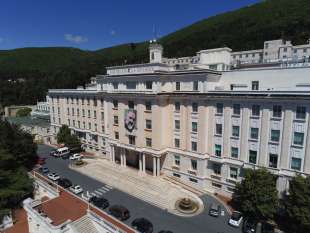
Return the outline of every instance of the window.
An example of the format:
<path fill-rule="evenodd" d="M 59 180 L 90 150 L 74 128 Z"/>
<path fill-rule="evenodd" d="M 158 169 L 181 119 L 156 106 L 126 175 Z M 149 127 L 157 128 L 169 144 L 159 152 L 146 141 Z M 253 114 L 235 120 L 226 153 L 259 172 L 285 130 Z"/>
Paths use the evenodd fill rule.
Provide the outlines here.
<path fill-rule="evenodd" d="M 114 82 L 112 83 L 113 85 L 113 89 L 116 90 L 118 89 L 118 82 Z"/>
<path fill-rule="evenodd" d="M 221 145 L 217 144 L 215 144 L 215 155 L 219 157 L 221 157 Z"/>
<path fill-rule="evenodd" d="M 181 177 L 181 175 L 176 173 L 173 173 L 173 176 L 179 178 Z"/>
<path fill-rule="evenodd" d="M 282 114 L 282 106 L 278 105 L 274 105 L 273 108 L 273 117 L 280 118 L 281 118 Z"/>
<path fill-rule="evenodd" d="M 193 104 L 192 102 L 192 112 L 197 113 L 198 111 L 198 105 L 195 101 Z"/>
<path fill-rule="evenodd" d="M 91 116 L 90 110 L 88 110 L 88 118 L 92 117 Z"/>
<path fill-rule="evenodd" d="M 193 170 L 197 170 L 197 160 L 191 159 L 191 169 Z"/>
<path fill-rule="evenodd" d="M 101 120 L 104 121 L 104 112 L 101 112 Z"/>
<path fill-rule="evenodd" d="M 304 48 L 303 51 L 305 54 L 307 52 L 307 48 Z"/>
<path fill-rule="evenodd" d="M 180 156 L 178 155 L 174 155 L 174 165 L 176 166 L 180 166 Z"/>
<path fill-rule="evenodd" d="M 134 145 L 135 145 L 135 136 L 131 135 L 128 136 L 129 140 L 129 144 Z"/>
<path fill-rule="evenodd" d="M 193 81 L 193 91 L 198 91 L 198 83 L 199 85 L 198 81 Z"/>
<path fill-rule="evenodd" d="M 192 122 L 192 132 L 197 132 L 197 122 Z"/>
<path fill-rule="evenodd" d="M 132 81 L 127 81 L 126 84 L 126 88 L 130 90 L 132 90 L 136 89 L 136 82 Z"/>
<path fill-rule="evenodd" d="M 175 89 L 176 91 L 180 91 L 180 82 L 176 82 L 175 85 L 176 83 Z"/>
<path fill-rule="evenodd" d="M 78 118 L 80 114 L 80 110 L 78 109 L 77 109 L 77 114 Z"/>
<path fill-rule="evenodd" d="M 72 109 L 72 116 L 76 115 L 75 114 L 75 111 L 73 107 Z"/>
<path fill-rule="evenodd" d="M 119 138 L 119 132 L 114 132 L 114 136 L 117 141 Z"/>
<path fill-rule="evenodd" d="M 301 169 L 301 162 L 302 162 L 300 158 L 293 158 L 295 157 L 291 158 L 291 169 L 300 171 Z"/>
<path fill-rule="evenodd" d="M 238 175 L 238 168 L 234 167 L 230 167 L 230 178 L 235 179 L 237 179 Z"/>
<path fill-rule="evenodd" d="M 240 115 L 240 104 L 233 104 L 233 115 Z"/>
<path fill-rule="evenodd" d="M 260 114 L 260 106 L 258 105 L 252 105 L 252 116 L 259 116 Z"/>
<path fill-rule="evenodd" d="M 179 148 L 180 146 L 180 139 L 176 138 L 174 140 L 174 144 L 176 148 Z"/>
<path fill-rule="evenodd" d="M 151 90 L 152 90 L 152 86 L 153 82 L 151 81 L 146 81 L 145 86 L 146 84 L 146 89 Z"/>
<path fill-rule="evenodd" d="M 85 111 L 86 110 L 82 109 L 82 116 L 85 117 Z"/>
<path fill-rule="evenodd" d="M 257 151 L 251 150 L 249 152 L 249 163 L 256 164 L 257 160 Z"/>
<path fill-rule="evenodd" d="M 306 108 L 302 106 L 297 106 L 296 111 L 296 119 L 305 119 L 306 117 Z"/>
<path fill-rule="evenodd" d="M 88 126 L 89 130 L 91 130 L 91 123 L 89 123 Z"/>
<path fill-rule="evenodd" d="M 78 121 L 78 128 L 80 128 L 80 121 Z"/>
<path fill-rule="evenodd" d="M 269 154 L 269 167 L 273 168 L 277 168 L 278 160 L 278 155 L 276 154 Z"/>
<path fill-rule="evenodd" d="M 95 129 L 93 130 L 97 131 L 97 123 L 95 123 L 94 126 Z"/>
<path fill-rule="evenodd" d="M 135 106 L 133 101 L 128 101 L 128 108 L 130 109 L 134 109 L 134 105 Z"/>
<path fill-rule="evenodd" d="M 87 128 L 86 127 L 86 123 L 84 121 L 83 123 L 83 129 Z"/>
<path fill-rule="evenodd" d="M 146 121 L 146 127 L 145 125 L 146 129 L 152 129 L 152 121 L 148 119 Z"/>
<path fill-rule="evenodd" d="M 304 133 L 298 132 L 294 132 L 294 140 L 293 144 L 296 145 L 303 145 L 304 137 Z"/>
<path fill-rule="evenodd" d="M 286 47 L 283 49 L 285 53 L 286 51 L 287 53 L 287 48 Z"/>
<path fill-rule="evenodd" d="M 146 138 L 146 146 L 148 147 L 152 147 L 152 139 L 150 138 Z"/>
<path fill-rule="evenodd" d="M 82 99 L 82 105 L 84 105 L 84 99 Z"/>
<path fill-rule="evenodd" d="M 178 112 L 180 111 L 180 102 L 175 102 L 175 111 Z"/>
<path fill-rule="evenodd" d="M 217 175 L 221 175 L 221 165 L 217 163 L 213 163 L 213 167 L 212 165 L 213 169 L 213 173 Z"/>
<path fill-rule="evenodd" d="M 146 111 L 151 111 L 152 109 L 152 103 L 150 101 L 146 101 L 145 103 Z"/>
<path fill-rule="evenodd" d="M 239 137 L 239 135 L 240 127 L 238 126 L 232 126 L 232 136 L 235 137 Z"/>
<path fill-rule="evenodd" d="M 95 99 L 93 99 L 93 105 L 96 106 L 97 106 L 97 100 Z"/>
<path fill-rule="evenodd" d="M 70 127 L 71 124 L 70 119 L 68 119 L 68 124 Z"/>
<path fill-rule="evenodd" d="M 190 177 L 189 180 L 190 181 L 194 183 L 198 183 L 198 180 Z"/>
<path fill-rule="evenodd" d="M 118 116 L 115 115 L 114 118 L 114 125 L 118 125 L 119 121 L 118 123 Z"/>
<path fill-rule="evenodd" d="M 294 53 L 297 53 L 297 49 L 294 49 Z"/>
<path fill-rule="evenodd" d="M 70 110 L 71 109 L 67 108 L 67 115 L 70 115 Z"/>
<path fill-rule="evenodd" d="M 175 128 L 176 130 L 180 130 L 180 120 L 175 120 Z"/>
<path fill-rule="evenodd" d="M 191 150 L 193 151 L 197 151 L 197 142 L 193 141 L 191 143 Z"/>
<path fill-rule="evenodd" d="M 117 100 L 113 100 L 113 108 L 117 109 L 118 107 L 118 101 Z"/>
<path fill-rule="evenodd" d="M 238 158 L 238 147 L 231 147 L 231 157 L 234 158 Z"/>
<path fill-rule="evenodd" d="M 216 124 L 216 135 L 222 135 L 222 124 Z"/>
<path fill-rule="evenodd" d="M 216 108 L 216 113 L 219 114 L 223 114 L 223 104 L 221 103 L 217 103 Z"/>
<path fill-rule="evenodd" d="M 258 138 L 259 133 L 259 129 L 257 128 L 252 128 L 251 126 L 250 131 L 250 138 L 253 139 L 257 140 Z"/>
<path fill-rule="evenodd" d="M 252 81 L 252 90 L 259 90 L 259 81 Z"/>
<path fill-rule="evenodd" d="M 94 112 L 94 119 L 96 119 L 97 118 L 96 109 Z"/>
<path fill-rule="evenodd" d="M 271 141 L 275 142 L 279 142 L 280 140 L 280 130 L 273 130 L 272 128 L 271 133 L 271 138 L 270 136 Z"/>
<path fill-rule="evenodd" d="M 87 105 L 90 105 L 90 99 L 87 99 Z"/>
<path fill-rule="evenodd" d="M 265 49 L 268 49 L 268 45 L 270 44 L 266 43 L 265 44 Z"/>

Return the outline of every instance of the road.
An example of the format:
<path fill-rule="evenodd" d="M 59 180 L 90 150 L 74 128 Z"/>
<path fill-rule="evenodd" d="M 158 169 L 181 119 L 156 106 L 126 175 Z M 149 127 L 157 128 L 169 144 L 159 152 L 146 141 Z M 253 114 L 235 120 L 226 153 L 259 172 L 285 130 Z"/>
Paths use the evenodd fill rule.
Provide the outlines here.
<path fill-rule="evenodd" d="M 212 217 L 208 215 L 208 207 L 211 202 L 217 202 L 214 198 L 208 195 L 205 195 L 201 197 L 206 207 L 202 213 L 193 217 L 182 217 L 171 214 L 161 209 L 147 203 L 128 194 L 114 188 L 111 188 L 103 183 L 68 168 L 69 161 L 49 156 L 49 153 L 53 148 L 43 145 L 38 145 L 38 155 L 41 157 L 47 158 L 44 166 L 48 167 L 50 171 L 58 173 L 61 177 L 65 177 L 71 180 L 73 184 L 80 184 L 86 193 L 87 189 L 90 193 L 94 192 L 109 200 L 110 205 L 116 204 L 120 204 L 129 209 L 131 217 L 125 221 L 126 224 L 131 225 L 131 223 L 135 218 L 144 217 L 151 221 L 154 227 L 154 233 L 156 233 L 162 230 L 169 230 L 175 233 L 241 233 L 240 229 L 231 227 L 227 224 L 229 216 L 225 211 L 225 216 L 221 216 L 217 218 Z"/>

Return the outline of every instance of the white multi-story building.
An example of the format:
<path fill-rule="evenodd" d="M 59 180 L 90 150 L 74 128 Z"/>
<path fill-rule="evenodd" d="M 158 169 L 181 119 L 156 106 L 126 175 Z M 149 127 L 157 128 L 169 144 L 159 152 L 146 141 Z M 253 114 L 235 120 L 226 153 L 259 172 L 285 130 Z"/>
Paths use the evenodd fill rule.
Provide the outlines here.
<path fill-rule="evenodd" d="M 162 57 L 163 47 L 156 43 L 150 44 L 150 63 L 144 64 L 107 67 L 107 75 L 97 75 L 86 89 L 82 88 L 62 90 L 49 90 L 52 130 L 55 136 L 61 125 L 66 124 L 81 138 L 88 150 L 95 151 L 98 155 L 122 166 L 136 167 L 141 173 L 150 172 L 155 176 L 165 174 L 197 188 L 227 195 L 232 195 L 236 183 L 242 179 L 244 168 L 266 168 L 278 177 L 277 186 L 280 192 L 287 190 L 290 178 L 297 174 L 310 175 L 310 129 L 309 125 L 310 69 L 306 60 L 286 64 L 274 62 L 277 58 L 270 54 L 284 45 L 278 46 L 280 41 L 265 42 L 264 51 L 268 48 L 268 54 L 261 60 L 261 51 L 250 51 L 259 60 L 248 61 L 255 67 L 247 68 L 234 66 L 237 54 L 226 48 L 212 49 L 199 51 L 196 56 L 174 59 Z"/>

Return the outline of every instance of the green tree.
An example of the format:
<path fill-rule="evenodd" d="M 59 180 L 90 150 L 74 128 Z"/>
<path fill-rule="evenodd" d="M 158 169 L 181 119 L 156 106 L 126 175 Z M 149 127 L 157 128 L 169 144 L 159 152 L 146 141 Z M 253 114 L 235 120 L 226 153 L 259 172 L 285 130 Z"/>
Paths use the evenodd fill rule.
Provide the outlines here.
<path fill-rule="evenodd" d="M 31 108 L 25 107 L 26 108 L 22 108 L 17 111 L 16 115 L 17 117 L 21 117 L 30 116 L 30 114 L 32 110 Z"/>
<path fill-rule="evenodd" d="M 72 135 L 70 130 L 68 126 L 63 124 L 59 131 L 57 135 L 57 142 L 59 143 L 63 143 L 70 148 L 72 148 L 76 150 L 76 151 L 80 150 L 81 146 L 80 140 L 79 139 L 76 135 Z"/>
<path fill-rule="evenodd" d="M 273 218 L 278 208 L 279 201 L 278 198 L 278 193 L 276 187 L 276 177 L 270 173 L 265 169 L 254 170 L 250 169 L 245 169 L 244 174 L 244 178 L 241 182 L 237 184 L 235 192 L 233 196 L 233 202 L 246 216 L 258 219 L 259 220 L 268 220 Z"/>
<path fill-rule="evenodd" d="M 32 136 L 24 132 L 20 128 L 5 121 L 0 121 L 0 219 L 11 209 L 18 207 L 19 203 L 26 197 L 32 195 L 33 188 L 32 181 L 28 176 L 27 171 L 33 168 L 37 157 L 36 152 L 36 146 L 33 142 Z"/>
<path fill-rule="evenodd" d="M 284 204 L 286 207 L 287 212 L 290 219 L 290 226 L 292 227 L 292 231 L 299 232 L 299 233 L 310 232 L 310 178 L 309 176 L 305 178 L 299 175 L 293 178 L 290 182 L 289 195 L 285 199 Z"/>

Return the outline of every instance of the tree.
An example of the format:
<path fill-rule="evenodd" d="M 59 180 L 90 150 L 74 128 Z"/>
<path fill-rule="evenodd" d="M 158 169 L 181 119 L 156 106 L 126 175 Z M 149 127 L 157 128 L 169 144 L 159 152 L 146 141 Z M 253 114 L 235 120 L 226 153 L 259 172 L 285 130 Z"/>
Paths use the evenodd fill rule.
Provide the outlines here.
<path fill-rule="evenodd" d="M 5 121 L 0 121 L 0 219 L 12 209 L 18 207 L 19 203 L 26 197 L 32 195 L 33 188 L 32 181 L 28 176 L 27 171 L 33 168 L 37 157 L 36 152 L 37 147 L 33 142 L 33 137 L 29 134 L 24 132 L 20 128 Z"/>
<path fill-rule="evenodd" d="M 22 108 L 17 111 L 16 116 L 19 117 L 23 117 L 30 116 L 30 114 L 32 110 L 31 108 L 25 107 L 26 108 Z"/>
<path fill-rule="evenodd" d="M 77 150 L 77 151 L 80 150 L 81 146 L 80 140 L 79 139 L 76 135 L 72 135 L 70 130 L 68 126 L 63 124 L 59 131 L 57 135 L 57 143 L 63 143 L 70 148 Z"/>
<path fill-rule="evenodd" d="M 245 215 L 249 217 L 255 218 L 258 220 L 268 220 L 273 218 L 278 208 L 279 203 L 278 196 L 278 192 L 276 188 L 276 177 L 270 173 L 265 169 L 254 170 L 250 169 L 245 169 L 244 174 L 245 174 L 244 178 L 241 183 L 237 183 L 236 190 L 233 196 L 233 203 L 236 204 Z"/>
<path fill-rule="evenodd" d="M 287 213 L 290 219 L 290 225 L 293 231 L 301 233 L 310 232 L 310 178 L 309 176 L 305 178 L 299 175 L 295 177 L 290 181 L 289 195 L 285 199 L 284 204 L 286 207 Z"/>

